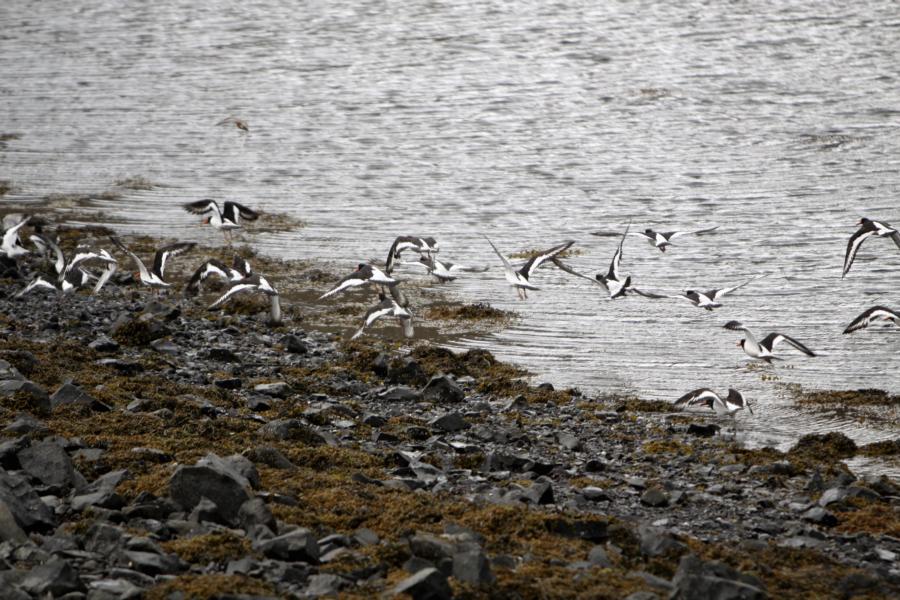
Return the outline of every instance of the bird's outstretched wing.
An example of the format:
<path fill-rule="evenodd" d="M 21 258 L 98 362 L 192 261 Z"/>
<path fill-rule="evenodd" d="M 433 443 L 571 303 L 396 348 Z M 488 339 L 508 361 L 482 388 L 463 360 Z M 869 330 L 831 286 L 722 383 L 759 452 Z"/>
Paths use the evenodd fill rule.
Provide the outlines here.
<path fill-rule="evenodd" d="M 780 333 L 770 333 L 762 340 L 761 344 L 770 348 L 774 349 L 775 346 L 782 342 L 787 343 L 808 356 L 815 357 L 815 353 L 803 344 L 791 337 Z"/>
<path fill-rule="evenodd" d="M 842 334 L 848 334 L 858 330 L 866 328 L 870 324 L 872 320 L 879 319 L 892 319 L 898 324 L 900 324 L 900 312 L 894 311 L 883 306 L 876 306 L 868 309 L 855 318 L 844 330 Z"/>
<path fill-rule="evenodd" d="M 843 279 L 849 271 L 854 261 L 859 249 L 864 241 L 876 233 L 875 229 L 864 225 L 849 238 L 846 250 L 842 276 Z"/>
<path fill-rule="evenodd" d="M 163 247 L 157 250 L 154 259 L 154 271 L 159 274 L 159 278 L 164 278 L 164 273 L 168 259 L 186 253 L 196 246 L 196 242 L 178 242 Z"/>

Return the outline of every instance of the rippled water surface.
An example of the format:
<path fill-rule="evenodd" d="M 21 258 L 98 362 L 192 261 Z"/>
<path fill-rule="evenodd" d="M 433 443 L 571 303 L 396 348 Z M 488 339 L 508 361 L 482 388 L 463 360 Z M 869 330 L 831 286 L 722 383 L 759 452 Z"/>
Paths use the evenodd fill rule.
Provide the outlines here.
<path fill-rule="evenodd" d="M 797 413 L 783 383 L 834 389 L 877 387 L 900 393 L 900 331 L 876 327 L 847 337 L 839 333 L 856 314 L 877 302 L 900 308 L 900 251 L 885 239 L 866 242 L 848 279 L 840 280 L 844 245 L 861 213 L 900 225 L 900 14 L 895 3 L 725 2 L 478 2 L 112 1 L 7 0 L 0 5 L 0 130 L 23 134 L 0 149 L 0 177 L 14 183 L 13 201 L 39 200 L 52 193 L 97 193 L 128 177 L 144 177 L 158 187 L 96 204 L 124 230 L 214 241 L 215 237 L 177 204 L 206 197 L 229 199 L 303 219 L 304 229 L 246 235 L 265 252 L 290 258 L 327 258 L 350 269 L 360 259 L 383 256 L 395 234 L 434 234 L 446 259 L 493 269 L 461 279 L 447 288 L 465 302 L 486 301 L 522 315 L 511 328 L 485 339 L 461 340 L 459 346 L 485 345 L 501 357 L 525 364 L 542 380 L 592 391 L 625 391 L 670 400 L 697 386 L 741 389 L 759 405 L 756 416 L 744 419 L 751 443 L 786 444 L 803 432 L 839 429 L 864 442 L 896 435 L 896 426 L 865 427 L 848 420 Z M 618 239 L 588 235 L 595 230 L 622 230 L 630 220 L 636 229 L 721 225 L 716 235 L 686 239 L 663 255 L 638 238 L 628 238 L 623 265 L 638 286 L 665 291 L 729 286 L 761 272 L 769 275 L 727 299 L 726 307 L 710 314 L 681 301 L 605 300 L 594 285 L 548 268 L 534 279 L 542 289 L 522 303 L 503 282 L 501 269 L 481 233 L 509 252 L 575 239 L 581 252 L 570 264 L 590 274 L 607 267 Z M 736 318 L 763 334 L 774 329 L 795 336 L 820 353 L 814 360 L 798 356 L 772 369 L 748 370 L 735 335 L 720 326 Z M 248 120 L 251 133 L 213 125 L 230 113 Z"/>

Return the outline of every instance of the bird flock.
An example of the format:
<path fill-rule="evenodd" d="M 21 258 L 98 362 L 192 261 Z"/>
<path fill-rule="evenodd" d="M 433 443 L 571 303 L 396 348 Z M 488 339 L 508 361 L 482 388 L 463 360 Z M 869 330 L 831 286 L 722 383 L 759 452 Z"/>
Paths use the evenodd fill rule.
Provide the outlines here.
<path fill-rule="evenodd" d="M 540 290 L 533 280 L 540 268 L 553 265 L 567 273 L 589 281 L 603 288 L 611 301 L 632 293 L 650 299 L 681 299 L 708 311 L 721 307 L 724 297 L 765 276 L 759 275 L 732 286 L 702 291 L 690 289 L 673 294 L 655 292 L 633 286 L 632 275 L 622 273 L 623 249 L 628 236 L 642 237 L 664 254 L 680 237 L 713 234 L 719 226 L 687 231 L 656 231 L 650 228 L 632 233 L 630 221 L 621 237 L 608 269 L 591 277 L 577 271 L 564 262 L 564 257 L 576 242 L 569 240 L 533 254 L 522 265 L 514 265 L 488 237 L 483 236 L 502 264 L 505 279 L 521 300 L 527 300 L 529 291 Z M 357 339 L 377 320 L 388 317 L 396 318 L 406 338 L 414 337 L 414 313 L 394 271 L 403 265 L 422 268 L 439 283 L 449 283 L 465 272 L 482 272 L 487 268 L 471 268 L 438 259 L 439 245 L 434 237 L 403 235 L 395 238 L 383 264 L 378 261 L 363 262 L 319 297 L 325 300 L 351 290 L 369 287 L 377 292 L 378 302 L 364 313 L 361 326 L 350 338 Z M 44 273 L 37 274 L 15 296 L 21 297 L 35 290 L 55 291 L 62 296 L 92 285 L 92 294 L 97 294 L 117 271 L 118 261 L 108 249 L 79 246 L 67 258 L 57 242 L 36 225 L 28 238 L 37 253 L 46 262 Z M 248 261 L 236 254 L 230 267 L 215 258 L 207 259 L 195 270 L 183 289 L 184 297 L 194 298 L 202 291 L 204 282 L 211 277 L 224 281 L 230 288 L 209 306 L 210 310 L 222 307 L 237 295 L 254 292 L 263 294 L 271 300 L 271 322 L 281 322 L 281 311 L 278 291 L 264 276 L 253 271 Z M 166 266 L 174 257 L 193 251 L 195 242 L 178 242 L 156 249 L 151 267 L 115 237 L 109 239 L 115 248 L 130 259 L 134 266 L 133 279 L 157 294 L 174 286 L 166 277 Z M 215 200 L 206 199 L 182 205 L 188 213 L 205 216 L 202 222 L 222 231 L 226 243 L 231 247 L 233 232 L 242 226 L 242 221 L 255 221 L 261 213 L 236 202 L 224 202 L 221 208 Z M 729 330 L 742 332 L 745 336 L 737 344 L 749 357 L 769 363 L 783 359 L 776 355 L 776 347 L 783 343 L 812 358 L 817 355 L 805 345 L 785 333 L 773 332 L 758 340 L 745 324 L 732 320 L 723 326 Z M 731 417 L 739 410 L 752 410 L 741 393 L 731 388 L 724 397 L 706 387 L 686 393 L 674 403 L 676 407 L 703 407 Z M 885 222 L 862 218 L 847 245 L 841 279 L 847 276 L 864 241 L 871 238 L 888 238 L 900 249 L 900 231 Z M 0 250 L 8 261 L 17 261 L 32 252 L 23 245 L 23 229 L 32 218 L 26 217 L 4 230 Z M 856 317 L 844 330 L 844 335 L 860 330 L 879 320 L 900 327 L 900 313 L 884 306 L 873 306 Z M 417 254 L 417 261 L 403 260 L 404 255 Z M 593 235 L 611 235 L 604 231 Z"/>

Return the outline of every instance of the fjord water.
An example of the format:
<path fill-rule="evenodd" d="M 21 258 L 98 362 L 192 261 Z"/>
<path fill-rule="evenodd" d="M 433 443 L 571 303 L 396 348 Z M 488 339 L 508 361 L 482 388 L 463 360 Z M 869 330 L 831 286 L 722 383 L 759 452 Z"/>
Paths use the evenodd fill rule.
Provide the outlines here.
<path fill-rule="evenodd" d="M 122 230 L 213 242 L 218 237 L 177 205 L 206 197 L 232 200 L 304 220 L 303 229 L 245 235 L 261 251 L 282 257 L 326 259 L 349 271 L 360 259 L 383 258 L 395 234 L 434 235 L 441 243 L 441 258 L 492 270 L 466 276 L 444 288 L 457 299 L 516 311 L 522 317 L 498 334 L 455 341 L 458 348 L 481 346 L 529 368 L 539 380 L 595 392 L 625 392 L 670 400 L 695 387 L 740 388 L 757 406 L 756 416 L 740 416 L 749 442 L 786 445 L 803 433 L 840 430 L 862 443 L 896 435 L 896 426 L 797 412 L 787 386 L 815 389 L 879 388 L 900 393 L 900 331 L 876 327 L 845 337 L 840 332 L 859 311 L 878 303 L 900 308 L 900 251 L 887 240 L 867 241 L 847 279 L 840 278 L 845 243 L 861 214 L 900 224 L 900 72 L 900 13 L 892 0 L 862 3 L 756 2 L 467 2 L 121 1 L 6 0 L 0 7 L 0 129 L 23 134 L 0 149 L 1 175 L 16 187 L 6 201 L 38 201 L 53 193 L 94 193 L 110 189 L 115 181 L 138 175 L 157 185 L 151 190 L 124 190 L 124 197 L 69 208 L 72 221 L 88 222 L 99 209 Z M 665 255 L 633 236 L 626 242 L 623 267 L 640 287 L 668 292 L 729 286 L 766 273 L 711 314 L 680 300 L 604 299 L 599 288 L 554 269 L 542 269 L 534 281 L 542 288 L 523 303 L 503 282 L 501 267 L 482 234 L 508 252 L 578 240 L 571 266 L 590 274 L 607 268 L 618 239 L 589 235 L 595 230 L 622 231 L 630 221 L 632 229 L 721 226 L 714 235 L 683 239 Z M 773 329 L 794 336 L 821 354 L 813 360 L 797 355 L 773 368 L 748 369 L 735 334 L 720 327 L 734 318 L 763 335 Z M 213 124 L 231 113 L 249 121 L 251 134 Z"/>

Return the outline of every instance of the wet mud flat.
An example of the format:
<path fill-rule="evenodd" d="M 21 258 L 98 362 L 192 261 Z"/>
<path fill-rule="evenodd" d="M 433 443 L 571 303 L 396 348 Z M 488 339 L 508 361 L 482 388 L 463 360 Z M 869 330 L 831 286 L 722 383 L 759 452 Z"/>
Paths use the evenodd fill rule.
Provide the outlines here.
<path fill-rule="evenodd" d="M 157 298 L 135 286 L 126 269 L 97 296 L 14 295 L 24 281 L 4 278 L 0 288 L 0 586 L 9 597 L 125 598 L 312 597 L 334 594 L 363 598 L 406 594 L 415 598 L 885 598 L 900 595 L 900 483 L 883 477 L 856 477 L 841 461 L 857 455 L 897 456 L 896 443 L 858 447 L 842 434 L 807 435 L 786 453 L 769 448 L 748 450 L 735 443 L 731 423 L 672 413 L 670 404 L 535 385 L 526 373 L 480 349 L 457 354 L 441 347 L 437 338 L 401 342 L 396 325 L 388 323 L 351 342 L 347 341 L 372 295 L 344 297 L 323 308 L 313 300 L 340 277 L 326 266 L 249 258 L 285 294 L 283 324 L 269 325 L 266 301 L 247 300 L 218 313 L 206 310 L 215 290 L 189 302 L 176 294 Z M 424 310 L 466 328 L 470 316 L 499 317 L 484 307 L 456 309 L 425 286 L 412 292 Z M 149 237 L 124 239 L 142 257 L 160 243 Z M 69 249 L 86 236 L 106 233 L 86 230 L 61 236 Z M 172 277 L 180 280 L 195 261 L 179 259 Z M 215 253 L 227 259 L 227 249 L 198 249 L 193 256 Z M 41 268 L 36 262 L 22 261 L 22 270 Z"/>

